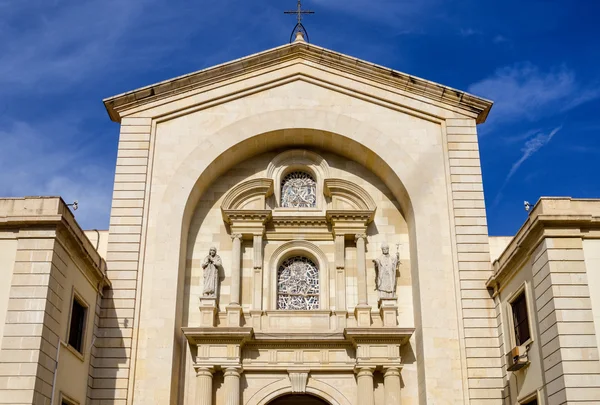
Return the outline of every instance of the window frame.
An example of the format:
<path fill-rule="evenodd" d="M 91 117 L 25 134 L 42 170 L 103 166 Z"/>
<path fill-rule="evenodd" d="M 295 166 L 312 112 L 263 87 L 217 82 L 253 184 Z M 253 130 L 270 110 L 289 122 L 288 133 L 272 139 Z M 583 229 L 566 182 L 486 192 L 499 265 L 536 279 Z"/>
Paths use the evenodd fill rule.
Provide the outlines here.
<path fill-rule="evenodd" d="M 534 399 L 537 401 L 537 405 L 545 405 L 545 402 L 542 393 L 542 389 L 540 388 L 529 394 L 525 396 L 520 399 L 517 399 L 518 404 L 521 405 L 530 405 Z"/>
<path fill-rule="evenodd" d="M 67 325 L 66 338 L 65 342 L 67 347 L 80 356 L 84 356 L 86 348 L 87 326 L 89 314 L 90 306 L 80 293 L 73 287 L 70 303 L 69 309 L 69 313 Z M 73 306 L 75 301 L 84 308 L 84 318 L 82 323 L 81 340 L 81 350 L 79 350 L 75 347 L 70 344 L 71 334 L 71 325 L 73 313 Z"/>
<path fill-rule="evenodd" d="M 79 405 L 80 403 L 64 393 L 65 392 L 60 391 L 59 399 L 58 403 L 61 405 L 63 405 L 63 403 L 66 403 L 68 405 Z"/>
<path fill-rule="evenodd" d="M 318 260 L 315 260 L 312 256 L 307 254 L 300 253 L 298 254 L 293 254 L 285 256 L 280 261 L 277 267 L 276 282 L 275 286 L 276 292 L 276 305 L 275 309 L 278 311 L 317 311 L 322 309 L 322 296 L 321 291 L 322 287 L 321 276 L 321 271 Z M 317 297 L 318 305 L 317 303 L 317 308 L 296 310 L 290 309 L 278 308 L 280 291 L 279 293 L 279 271 L 285 262 L 289 260 L 296 258 L 304 258 L 311 262 L 317 270 L 317 274 L 318 290 L 317 294 L 311 294 Z"/>
<path fill-rule="evenodd" d="M 511 346 L 509 350 L 517 346 L 523 346 L 527 347 L 531 345 L 534 340 L 534 331 L 532 323 L 531 296 L 529 287 L 529 283 L 525 280 L 507 300 L 507 324 L 509 328 L 509 331 Z M 525 301 L 525 306 L 527 317 L 527 326 L 529 330 L 529 338 L 525 341 L 517 345 L 517 340 L 514 319 L 513 303 L 523 294 Z"/>

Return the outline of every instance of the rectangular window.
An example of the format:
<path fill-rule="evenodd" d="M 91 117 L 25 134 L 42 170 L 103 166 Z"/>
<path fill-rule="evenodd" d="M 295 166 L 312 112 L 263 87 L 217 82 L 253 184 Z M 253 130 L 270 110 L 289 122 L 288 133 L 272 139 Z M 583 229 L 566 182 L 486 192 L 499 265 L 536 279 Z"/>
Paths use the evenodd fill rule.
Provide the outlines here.
<path fill-rule="evenodd" d="M 525 290 L 517 296 L 515 300 L 511 302 L 515 340 L 517 346 L 521 345 L 528 341 L 531 337 L 529 327 L 527 305 Z"/>
<path fill-rule="evenodd" d="M 79 352 L 83 354 L 83 343 L 85 324 L 86 319 L 87 307 L 82 304 L 76 297 L 74 297 L 71 312 L 69 331 L 68 344 Z"/>
<path fill-rule="evenodd" d="M 527 402 L 522 403 L 522 405 L 538 405 L 538 401 L 537 398 L 534 398 Z"/>

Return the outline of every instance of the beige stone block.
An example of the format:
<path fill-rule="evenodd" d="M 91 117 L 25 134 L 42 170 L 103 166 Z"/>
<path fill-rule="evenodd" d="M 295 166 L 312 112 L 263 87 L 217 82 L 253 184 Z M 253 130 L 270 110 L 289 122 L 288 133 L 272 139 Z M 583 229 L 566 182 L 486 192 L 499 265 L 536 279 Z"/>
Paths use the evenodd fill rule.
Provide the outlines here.
<path fill-rule="evenodd" d="M 476 121 L 473 119 L 453 118 L 450 118 L 446 119 L 446 126 L 449 127 L 473 127 L 473 129 L 476 125 Z"/>
<path fill-rule="evenodd" d="M 109 251 L 107 255 L 107 261 L 130 261 L 137 262 L 137 261 L 139 257 L 139 253 L 137 252 L 123 252 L 117 251 L 115 252 Z"/>
<path fill-rule="evenodd" d="M 475 364 L 497 364 L 497 367 L 492 367 L 484 366 L 480 368 L 468 367 L 468 376 L 471 378 L 502 378 L 502 370 L 500 367 L 500 359 L 499 357 L 495 359 L 467 359 L 467 365 L 471 362 Z"/>
<path fill-rule="evenodd" d="M 146 182 L 146 175 L 145 173 L 143 174 L 116 174 L 115 177 L 115 183 L 141 183 L 139 182 L 144 183 Z"/>
<path fill-rule="evenodd" d="M 477 136 L 472 134 L 450 134 L 450 132 L 447 136 L 447 141 L 450 142 L 454 143 L 477 142 Z"/>
<path fill-rule="evenodd" d="M 140 248 L 140 244 L 138 243 L 109 243 L 108 245 L 108 249 L 106 249 L 110 252 L 139 252 Z"/>
<path fill-rule="evenodd" d="M 459 200 L 480 201 L 484 201 L 484 196 L 482 191 L 454 191 L 452 192 L 453 200 L 455 201 Z"/>
<path fill-rule="evenodd" d="M 143 218 L 138 216 L 130 216 L 132 217 L 126 216 L 115 216 L 111 217 L 110 222 L 111 227 L 114 225 L 141 225 L 143 220 Z"/>
<path fill-rule="evenodd" d="M 0 394 L 0 404 L 9 404 L 13 405 L 18 404 L 32 404 L 33 400 L 34 390 L 7 389 L 3 391 L 1 396 Z"/>
<path fill-rule="evenodd" d="M 463 226 L 456 226 L 456 233 L 459 234 L 464 235 L 483 234 L 487 234 L 487 226 L 481 225 L 465 225 Z M 487 260 L 489 263 L 489 256 Z"/>
<path fill-rule="evenodd" d="M 477 142 L 477 130 L 475 126 L 459 126 L 451 125 L 453 126 L 448 125 L 446 129 L 446 131 L 448 135 L 453 134 L 466 134 L 475 135 L 475 142 Z"/>
<path fill-rule="evenodd" d="M 132 150 L 128 149 L 126 150 L 118 150 L 117 153 L 117 164 L 119 161 L 119 159 L 126 158 L 147 158 L 149 155 L 149 150 Z M 142 166 L 146 167 L 146 163 L 142 165 Z M 118 165 L 117 168 L 121 167 L 122 166 Z"/>
<path fill-rule="evenodd" d="M 466 183 L 458 182 L 453 182 L 452 185 L 452 190 L 455 191 L 476 191 L 483 192 L 483 186 L 481 182 L 464 182 Z"/>
<path fill-rule="evenodd" d="M 123 183 L 115 183 L 114 186 L 114 190 L 117 191 L 141 191 L 145 190 L 145 183 L 137 183 L 125 182 Z"/>
<path fill-rule="evenodd" d="M 465 174 L 453 174 L 449 177 L 451 177 L 451 181 L 454 183 L 482 183 L 482 177 L 481 175 Z"/>
<path fill-rule="evenodd" d="M 450 174 L 453 175 L 461 175 L 465 176 L 468 175 L 481 176 L 481 168 L 478 166 L 451 166 L 450 169 Z"/>
<path fill-rule="evenodd" d="M 550 261 L 581 261 L 584 267 L 584 260 L 583 250 L 561 249 L 547 249 L 546 253 Z M 553 267 L 552 271 L 558 271 Z M 562 265 L 566 266 L 568 265 L 563 263 Z M 571 270 L 566 272 L 572 272 Z"/>
<path fill-rule="evenodd" d="M 141 238 L 142 237 L 138 234 L 110 234 L 108 240 L 108 245 L 120 243 L 139 243 Z"/>
<path fill-rule="evenodd" d="M 453 158 L 449 159 L 450 168 L 467 167 L 476 167 L 480 168 L 481 164 L 479 158 Z"/>
<path fill-rule="evenodd" d="M 107 268 L 112 280 L 115 276 L 114 272 L 123 271 L 130 271 L 138 269 L 138 265 L 137 261 L 131 262 L 133 261 L 111 261 L 107 264 Z"/>
<path fill-rule="evenodd" d="M 449 151 L 473 151 L 477 152 L 478 150 L 478 145 L 477 143 L 467 142 L 448 142 L 448 147 Z"/>
<path fill-rule="evenodd" d="M 145 191 L 143 190 L 138 191 L 124 190 L 117 190 L 113 192 L 113 201 L 121 199 L 126 199 L 143 200 L 145 196 Z"/>
<path fill-rule="evenodd" d="M 141 208 L 112 208 L 111 213 L 111 217 L 141 217 L 143 214 L 143 208 L 139 207 Z"/>
<path fill-rule="evenodd" d="M 148 150 L 150 146 L 150 142 L 146 142 L 124 141 L 120 141 L 118 147 L 121 150 L 133 149 L 136 150 Z"/>
<path fill-rule="evenodd" d="M 148 158 L 146 157 L 118 157 L 117 160 L 116 165 L 119 166 L 147 166 L 148 164 Z M 144 153 L 148 154 L 147 150 L 143 150 Z M 128 152 L 133 154 L 133 151 Z M 140 154 L 142 151 L 139 151 Z"/>
<path fill-rule="evenodd" d="M 479 154 L 478 150 L 454 150 L 452 149 L 448 151 L 448 157 L 452 159 L 474 159 L 479 160 Z"/>
<path fill-rule="evenodd" d="M 472 309 L 479 309 L 484 308 L 491 309 L 495 308 L 495 306 L 494 301 L 490 298 L 486 298 L 488 299 L 461 299 L 462 307 L 465 309 L 469 308 Z"/>
<path fill-rule="evenodd" d="M 116 169 L 116 173 L 114 174 L 146 174 L 148 169 L 147 166 L 117 166 Z"/>
<path fill-rule="evenodd" d="M 489 322 L 496 323 L 496 314 L 494 310 L 489 308 L 465 308 L 462 312 L 466 324 L 466 319 L 470 318 L 477 319 L 482 319 L 487 318 Z"/>
<path fill-rule="evenodd" d="M 135 134 L 144 134 L 148 136 L 147 140 L 149 140 L 149 136 L 151 130 L 151 126 L 149 125 L 123 125 L 121 126 L 120 135 L 120 139 L 122 140 L 124 136 L 124 135 Z"/>
<path fill-rule="evenodd" d="M 119 280 L 137 280 L 137 271 L 109 271 L 109 275 L 110 279 Z M 137 266 L 137 261 L 132 263 L 136 263 L 136 268 Z"/>
<path fill-rule="evenodd" d="M 141 232 L 141 226 L 137 226 L 116 224 L 111 224 L 110 227 L 110 233 L 113 234 L 135 234 L 139 235 Z"/>

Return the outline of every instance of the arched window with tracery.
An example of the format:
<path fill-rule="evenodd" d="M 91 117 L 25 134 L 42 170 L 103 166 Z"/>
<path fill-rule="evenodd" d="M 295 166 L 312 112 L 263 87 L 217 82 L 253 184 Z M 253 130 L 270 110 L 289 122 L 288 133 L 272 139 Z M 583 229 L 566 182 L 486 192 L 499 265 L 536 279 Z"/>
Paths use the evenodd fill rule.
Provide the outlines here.
<path fill-rule="evenodd" d="M 316 208 L 316 183 L 313 177 L 309 174 L 303 171 L 293 171 L 286 175 L 281 182 L 281 207 L 292 208 Z"/>
<path fill-rule="evenodd" d="M 284 310 L 310 310 L 319 309 L 319 271 L 317 266 L 313 261 L 306 257 L 302 256 L 295 256 L 289 258 L 282 262 L 277 271 L 277 309 Z"/>

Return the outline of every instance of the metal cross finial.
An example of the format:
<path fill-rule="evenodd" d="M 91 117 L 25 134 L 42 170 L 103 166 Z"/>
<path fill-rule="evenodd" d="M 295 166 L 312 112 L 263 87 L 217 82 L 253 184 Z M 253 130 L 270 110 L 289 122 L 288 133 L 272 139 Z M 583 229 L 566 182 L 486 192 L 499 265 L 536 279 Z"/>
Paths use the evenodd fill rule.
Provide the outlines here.
<path fill-rule="evenodd" d="M 284 11 L 284 14 L 297 14 L 297 23 L 293 30 L 290 38 L 290 42 L 292 42 L 294 35 L 297 31 L 302 31 L 306 37 L 307 42 L 308 40 L 308 34 L 302 23 L 302 18 L 303 14 L 314 14 L 314 11 L 308 10 L 303 10 L 301 4 L 301 0 L 297 0 L 297 10 Z"/>

